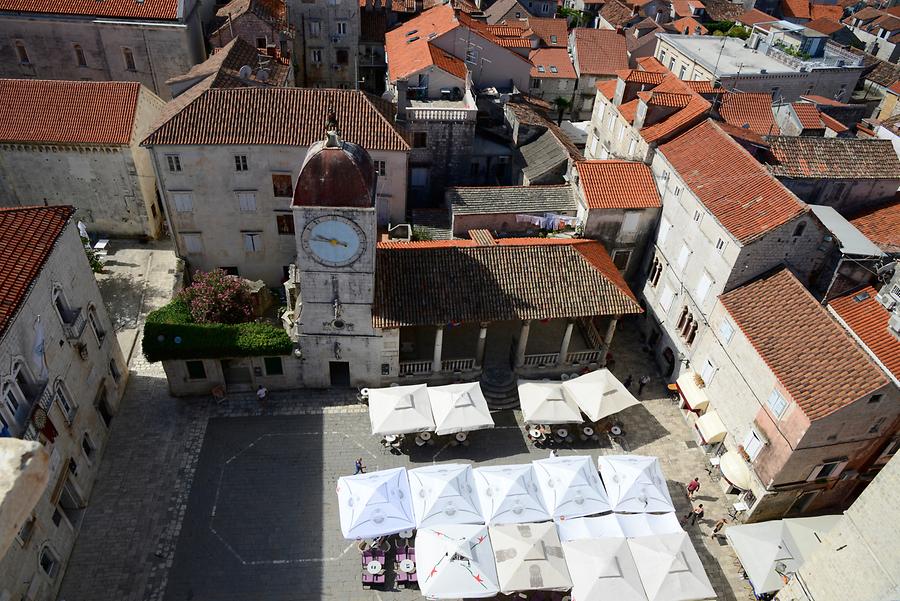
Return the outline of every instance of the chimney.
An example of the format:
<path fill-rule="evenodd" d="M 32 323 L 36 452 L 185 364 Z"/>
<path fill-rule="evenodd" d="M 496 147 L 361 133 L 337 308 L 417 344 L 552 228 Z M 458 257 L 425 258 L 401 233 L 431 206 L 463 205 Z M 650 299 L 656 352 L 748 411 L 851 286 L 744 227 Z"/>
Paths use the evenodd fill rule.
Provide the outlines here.
<path fill-rule="evenodd" d="M 407 90 L 408 90 L 408 82 L 404 79 L 399 79 L 396 83 L 397 95 L 396 102 L 397 100 L 397 108 L 396 121 L 401 122 L 406 122 L 407 114 L 406 112 L 409 105 Z"/>

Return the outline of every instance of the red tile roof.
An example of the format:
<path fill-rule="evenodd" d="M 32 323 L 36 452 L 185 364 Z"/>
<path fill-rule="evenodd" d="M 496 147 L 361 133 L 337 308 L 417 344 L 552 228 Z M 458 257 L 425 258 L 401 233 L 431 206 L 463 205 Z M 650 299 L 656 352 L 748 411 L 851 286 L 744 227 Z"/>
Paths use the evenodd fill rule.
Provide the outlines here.
<path fill-rule="evenodd" d="M 556 47 L 567 48 L 567 20 L 564 18 L 541 18 L 528 16 L 527 23 L 530 28 L 540 39 L 543 44 L 549 47 Z M 556 42 L 552 42 L 552 36 L 556 36 Z"/>
<path fill-rule="evenodd" d="M 900 201 L 896 201 L 887 206 L 864 212 L 849 221 L 868 238 L 888 254 L 900 254 Z"/>
<path fill-rule="evenodd" d="M 757 352 L 788 393 L 810 420 L 822 418 L 881 388 L 889 382 L 886 376 L 827 311 L 787 269 L 783 268 L 722 295 L 720 301 Z"/>
<path fill-rule="evenodd" d="M 672 0 L 671 2 L 675 12 L 675 15 L 681 17 L 692 15 L 692 9 L 705 9 L 705 5 L 698 0 Z"/>
<path fill-rule="evenodd" d="M 633 69 L 625 69 L 616 72 L 617 77 L 624 80 L 627 83 L 643 83 L 655 85 L 661 84 L 664 80 L 665 73 L 663 73 L 652 71 L 645 71 Z"/>
<path fill-rule="evenodd" d="M 661 207 L 661 201 L 653 176 L 648 166 L 640 162 L 613 160 L 592 160 L 576 162 L 582 190 L 589 209 L 633 209 Z"/>
<path fill-rule="evenodd" d="M 699 94 L 725 94 L 726 90 L 723 88 L 714 86 L 714 82 L 706 80 L 686 80 L 685 83 L 691 89 Z"/>
<path fill-rule="evenodd" d="M 686 16 L 676 20 L 671 23 L 677 30 L 679 34 L 685 34 L 690 35 L 697 34 L 699 27 L 699 34 L 704 35 L 708 34 L 708 29 L 706 28 L 691 16 Z"/>
<path fill-rule="evenodd" d="M 702 203 L 729 232 L 742 243 L 747 243 L 767 232 L 795 218 L 809 209 L 789 191 L 742 147 L 710 120 L 706 120 L 658 148 Z"/>
<path fill-rule="evenodd" d="M 844 26 L 839 22 L 827 17 L 820 17 L 803 24 L 808 28 L 813 30 L 830 36 L 831 35 L 841 30 Z"/>
<path fill-rule="evenodd" d="M 781 0 L 780 6 L 781 10 L 785 17 L 789 17 L 806 19 L 810 19 L 810 6 L 808 0 Z"/>
<path fill-rule="evenodd" d="M 710 103 L 694 91 L 684 82 L 679 79 L 675 75 L 671 74 L 665 77 L 664 82 L 652 90 L 654 99 L 660 93 L 660 98 L 669 99 L 668 93 L 680 95 L 688 95 L 690 99 L 684 107 L 668 115 L 663 119 L 655 123 L 645 124 L 640 133 L 644 140 L 649 143 L 658 142 L 668 138 L 689 127 L 705 117 L 711 107 Z"/>
<path fill-rule="evenodd" d="M 840 20 L 843 15 L 843 8 L 839 5 L 815 4 L 811 4 L 810 9 L 810 18 L 814 20 L 819 19 L 830 19 L 836 21 Z"/>
<path fill-rule="evenodd" d="M 433 64 L 444 71 L 464 81 L 465 81 L 468 73 L 467 68 L 464 62 L 458 58 L 439 48 L 434 45 L 429 43 L 427 46 L 431 56 Z"/>
<path fill-rule="evenodd" d="M 611 80 L 605 80 L 597 82 L 595 85 L 598 91 L 605 97 L 610 100 L 612 100 L 615 94 L 617 83 L 616 78 Z"/>
<path fill-rule="evenodd" d="M 53 206 L 51 207 L 30 207 L 0 208 L 0 337 L 4 334 L 20 306 L 27 296 L 32 284 L 55 247 L 56 242 L 74 212 L 74 208 L 69 206 Z"/>
<path fill-rule="evenodd" d="M 745 25 L 751 27 L 756 23 L 773 22 L 778 20 L 774 17 L 754 8 L 747 11 L 740 16 L 737 20 Z"/>
<path fill-rule="evenodd" d="M 120 145 L 129 143 L 132 136 L 136 108 L 141 85 L 137 82 L 98 82 L 0 79 L 0 142 L 31 142 Z"/>
<path fill-rule="evenodd" d="M 656 72 L 665 74 L 669 72 L 667 68 L 657 59 L 651 56 L 652 57 L 644 57 L 636 59 L 639 68 L 644 71 Z"/>
<path fill-rule="evenodd" d="M 815 105 L 811 103 L 799 102 L 794 102 L 792 107 L 801 125 L 802 129 L 825 129 L 819 117 L 819 112 Z"/>
<path fill-rule="evenodd" d="M 619 70 L 628 68 L 628 60 L 624 36 L 612 30 L 606 30 L 582 28 L 574 29 L 575 46 L 577 58 L 577 72 L 582 75 L 613 75 Z"/>
<path fill-rule="evenodd" d="M 68 15 L 90 16 L 114 18 L 164 20 L 174 20 L 178 18 L 179 0 L 144 0 L 140 2 L 133 0 L 0 0 L 0 11 Z"/>
<path fill-rule="evenodd" d="M 445 4 L 425 11 L 409 21 L 399 24 L 395 29 L 388 31 L 385 37 L 385 49 L 388 59 L 389 78 L 391 82 L 403 79 L 434 64 L 432 56 L 428 48 L 429 41 L 459 27 L 459 21 L 455 18 L 452 6 Z"/>
<path fill-rule="evenodd" d="M 825 105 L 839 107 L 846 107 L 851 105 L 844 103 L 838 101 L 833 99 L 818 95 L 800 95 L 801 100 L 807 100 L 817 105 Z"/>
<path fill-rule="evenodd" d="M 577 75 L 573 66 L 570 58 L 566 49 L 560 48 L 545 48 L 533 50 L 529 55 L 529 59 L 534 65 L 531 70 L 531 77 L 536 78 L 557 78 L 576 79 Z M 543 72 L 538 69 L 543 67 Z"/>
<path fill-rule="evenodd" d="M 850 130 L 849 128 L 842 123 L 833 118 L 829 115 L 823 112 L 819 112 L 819 117 L 823 125 L 829 129 L 837 133 L 842 133 Z"/>
<path fill-rule="evenodd" d="M 779 134 L 779 129 L 775 122 L 771 107 L 772 102 L 771 95 L 767 93 L 740 93 L 730 92 L 723 97 L 719 110 L 719 114 L 724 121 L 732 125 L 739 127 L 749 126 L 751 130 L 761 135 Z"/>
<path fill-rule="evenodd" d="M 895 378 L 900 378 L 900 340 L 889 331 L 888 322 L 891 314 L 875 297 L 877 292 L 873 287 L 869 286 L 861 290 L 830 301 L 829 306 L 846 325 L 879 360 Z"/>
<path fill-rule="evenodd" d="M 900 182 L 900 162 L 890 140 L 805 136 L 770 136 L 768 139 L 775 162 L 768 167 L 776 176 L 801 179 L 832 179 L 836 178 L 889 180 Z"/>

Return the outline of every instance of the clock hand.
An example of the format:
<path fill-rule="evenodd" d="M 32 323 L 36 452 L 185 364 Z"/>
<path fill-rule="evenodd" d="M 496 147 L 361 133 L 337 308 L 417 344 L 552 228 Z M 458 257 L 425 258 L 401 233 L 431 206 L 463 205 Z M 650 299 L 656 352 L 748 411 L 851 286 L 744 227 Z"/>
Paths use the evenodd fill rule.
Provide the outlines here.
<path fill-rule="evenodd" d="M 326 242 L 332 245 L 339 245 L 344 247 L 348 247 L 348 244 L 339 240 L 332 238 L 326 238 L 318 235 L 313 236 L 313 240 L 318 241 Z"/>

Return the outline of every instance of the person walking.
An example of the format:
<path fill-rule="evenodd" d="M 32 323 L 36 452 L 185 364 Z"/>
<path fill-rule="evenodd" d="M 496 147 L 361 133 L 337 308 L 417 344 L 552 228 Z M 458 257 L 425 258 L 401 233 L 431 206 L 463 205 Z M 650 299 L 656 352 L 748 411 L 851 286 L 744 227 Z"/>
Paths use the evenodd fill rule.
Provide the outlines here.
<path fill-rule="evenodd" d="M 633 383 L 633 375 L 629 374 L 623 383 L 626 389 L 630 391 L 630 388 Z"/>
<path fill-rule="evenodd" d="M 700 487 L 699 478 L 695 477 L 687 486 L 687 491 L 689 499 L 693 500 L 696 493 L 699 491 Z"/>
<path fill-rule="evenodd" d="M 360 474 L 361 473 L 365 473 L 366 468 L 363 464 L 362 458 L 360 457 L 356 459 L 355 464 L 355 470 L 354 475 Z"/>
<path fill-rule="evenodd" d="M 695 525 L 698 520 L 702 520 L 704 514 L 703 503 L 694 508 L 684 517 L 683 522 L 686 524 L 689 520 L 691 525 Z"/>
<path fill-rule="evenodd" d="M 650 377 L 647 375 L 643 375 L 639 380 L 638 396 L 639 395 L 641 395 L 643 390 L 645 387 L 650 381 Z"/>
<path fill-rule="evenodd" d="M 267 407 L 268 390 L 264 386 L 260 385 L 256 393 L 261 412 L 265 412 Z"/>
<path fill-rule="evenodd" d="M 723 518 L 719 519 L 714 526 L 713 530 L 711 534 L 711 538 L 714 539 L 718 536 L 718 534 L 727 522 L 727 519 L 723 517 Z"/>

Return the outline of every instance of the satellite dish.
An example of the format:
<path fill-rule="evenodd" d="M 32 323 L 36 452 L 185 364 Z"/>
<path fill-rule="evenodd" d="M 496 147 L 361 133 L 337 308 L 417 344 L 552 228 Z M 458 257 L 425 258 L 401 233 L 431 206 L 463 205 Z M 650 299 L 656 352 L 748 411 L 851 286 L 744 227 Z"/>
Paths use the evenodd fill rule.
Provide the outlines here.
<path fill-rule="evenodd" d="M 252 67 L 248 65 L 243 65 L 239 70 L 239 77 L 246 80 L 251 76 L 252 72 Z"/>
<path fill-rule="evenodd" d="M 263 82 L 267 81 L 269 77 L 269 73 L 267 70 L 263 69 L 259 69 L 256 74 L 256 77 L 258 81 Z"/>

